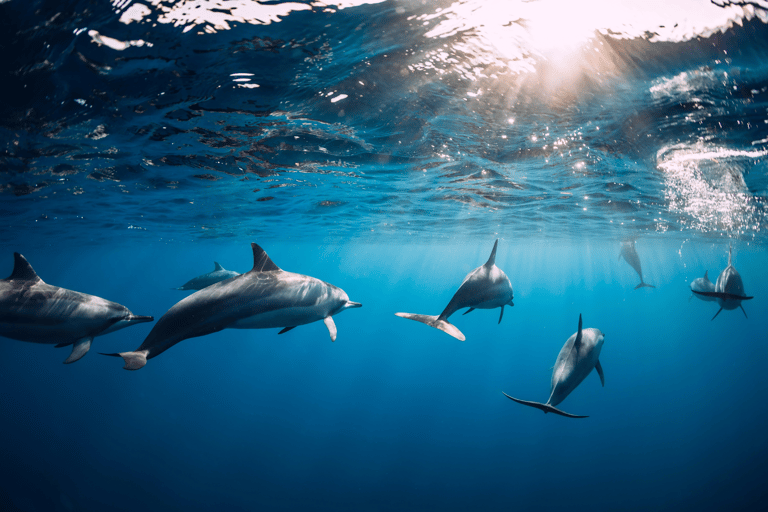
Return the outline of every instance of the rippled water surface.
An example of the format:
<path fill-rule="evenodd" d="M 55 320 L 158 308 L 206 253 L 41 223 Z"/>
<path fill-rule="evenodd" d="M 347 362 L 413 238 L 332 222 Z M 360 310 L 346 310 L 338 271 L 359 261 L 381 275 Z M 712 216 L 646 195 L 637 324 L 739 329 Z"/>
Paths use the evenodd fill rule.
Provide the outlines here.
<path fill-rule="evenodd" d="M 252 268 L 250 242 L 260 243 L 280 267 L 337 284 L 364 306 L 338 316 L 339 341 L 331 343 L 321 321 L 286 333 L 232 329 L 181 343 L 137 372 L 123 372 L 118 361 L 96 354 L 137 348 L 153 324 L 131 327 L 105 337 L 76 365 L 60 365 L 69 349 L 0 339 L 0 414 L 7 429 L 0 483 L 0 510 L 477 510 L 542 509 L 637 510 L 759 510 L 766 497 L 765 380 L 768 196 L 768 3 L 720 0 L 614 1 L 322 1 L 186 0 L 43 1 L 0 0 L 2 97 L 0 104 L 0 273 L 10 274 L 14 251 L 22 252 L 46 282 L 112 299 L 156 320 L 185 295 L 174 288 L 219 264 L 242 273 Z M 578 315 L 605 333 L 605 388 L 591 375 L 562 407 L 591 418 L 570 421 L 510 403 L 501 392 L 544 401 L 557 351 L 576 328 Z M 398 310 L 438 315 L 468 272 L 485 262 L 495 239 L 500 239 L 497 264 L 511 278 L 516 300 L 499 324 L 497 310 L 452 317 L 467 342 L 392 315 Z M 718 306 L 690 297 L 689 283 L 707 272 L 712 282 L 727 265 L 729 246 L 750 300 L 710 321 Z M 636 240 L 643 276 L 616 257 L 627 240 Z M 656 286 L 634 290 L 639 278 Z"/>
<path fill-rule="evenodd" d="M 577 9 L 566 2 L 477 3 L 353 2 L 347 4 L 228 2 L 121 2 L 93 5 L 9 2 L 3 3 L 6 92 L 2 109 L 4 232 L 9 237 L 23 228 L 42 237 L 66 231 L 79 240 L 84 233 L 157 240 L 192 240 L 211 237 L 268 236 L 276 230 L 297 239 L 319 234 L 340 237 L 490 235 L 501 232 L 524 236 L 575 236 L 587 229 L 596 236 L 622 237 L 670 231 L 758 240 L 765 229 L 765 155 L 768 137 L 768 69 L 765 12 L 754 5 L 720 7 L 706 2 L 658 3 L 654 11 L 610 3 Z"/>

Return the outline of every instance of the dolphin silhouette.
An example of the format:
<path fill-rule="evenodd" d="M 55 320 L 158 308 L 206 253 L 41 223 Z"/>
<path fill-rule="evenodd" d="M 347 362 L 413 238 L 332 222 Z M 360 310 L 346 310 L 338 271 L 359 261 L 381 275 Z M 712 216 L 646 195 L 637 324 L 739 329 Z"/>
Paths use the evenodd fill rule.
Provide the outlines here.
<path fill-rule="evenodd" d="M 580 314 L 577 333 L 570 336 L 560 351 L 553 369 L 550 397 L 546 403 L 521 400 L 502 393 L 510 399 L 521 404 L 540 409 L 546 413 L 550 412 L 572 418 L 585 418 L 589 416 L 572 415 L 554 407 L 560 403 L 595 369 L 600 377 L 601 383 L 604 387 L 604 375 L 599 359 L 605 336 L 599 329 L 592 328 L 582 329 L 582 318 Z"/>
<path fill-rule="evenodd" d="M 331 340 L 335 342 L 337 331 L 332 316 L 346 309 L 361 307 L 360 303 L 350 301 L 346 293 L 339 288 L 312 277 L 283 271 L 275 265 L 264 250 L 259 245 L 252 243 L 254 265 L 251 271 L 230 279 L 216 283 L 190 295 L 173 306 L 160 318 L 140 347 L 134 351 L 108 354 L 103 355 L 123 357 L 127 370 L 141 369 L 151 359 L 183 340 L 217 332 L 227 328 L 254 329 L 284 327 L 278 334 L 282 334 L 297 326 L 323 320 L 330 333 Z"/>
<path fill-rule="evenodd" d="M 505 305 L 513 306 L 513 289 L 510 281 L 504 272 L 495 265 L 496 252 L 498 243 L 498 238 L 494 245 L 490 256 L 486 263 L 468 274 L 442 313 L 438 316 L 399 312 L 394 314 L 400 317 L 414 320 L 436 328 L 464 342 L 465 336 L 454 325 L 448 322 L 448 318 L 459 309 L 469 308 L 464 315 L 478 308 L 483 309 L 489 309 L 500 308 L 499 324 L 502 320 Z"/>
<path fill-rule="evenodd" d="M 706 271 L 703 277 L 694 279 L 690 284 L 691 291 L 693 292 L 691 297 L 695 296 L 699 299 L 705 301 L 717 301 L 716 297 L 709 296 L 696 293 L 695 292 L 703 292 L 707 293 L 711 292 L 715 292 L 715 284 L 710 281 L 708 277 L 708 271 Z"/>
<path fill-rule="evenodd" d="M 214 262 L 215 267 L 214 271 L 198 276 L 190 280 L 182 286 L 174 289 L 181 290 L 199 290 L 216 283 L 240 275 L 238 272 L 227 270 L 222 267 L 218 262 Z"/>
<path fill-rule="evenodd" d="M 133 315 L 126 307 L 99 297 L 47 284 L 39 277 L 25 258 L 20 253 L 14 253 L 14 267 L 10 276 L 0 281 L 0 336 L 23 341 L 44 344 L 55 344 L 56 348 L 72 345 L 72 351 L 64 363 L 72 363 L 83 357 L 89 350 L 94 337 L 104 335 L 135 324 L 152 321 L 154 317 Z"/>
<path fill-rule="evenodd" d="M 691 290 L 696 294 L 702 297 L 710 297 L 715 298 L 720 306 L 720 308 L 711 320 L 715 319 L 723 309 L 732 310 L 739 307 L 747 318 L 748 317 L 741 303 L 744 300 L 751 300 L 754 296 L 746 296 L 741 276 L 732 264 L 732 249 L 729 245 L 729 252 L 728 265 L 720 274 L 715 285 L 715 290 L 711 292 Z"/>
<path fill-rule="evenodd" d="M 643 280 L 642 270 L 639 256 L 635 248 L 635 241 L 633 240 L 622 242 L 622 246 L 618 259 L 624 258 L 627 263 L 638 273 L 641 282 L 634 288 L 637 289 L 643 287 L 648 287 L 655 288 L 655 286 L 645 283 Z"/>

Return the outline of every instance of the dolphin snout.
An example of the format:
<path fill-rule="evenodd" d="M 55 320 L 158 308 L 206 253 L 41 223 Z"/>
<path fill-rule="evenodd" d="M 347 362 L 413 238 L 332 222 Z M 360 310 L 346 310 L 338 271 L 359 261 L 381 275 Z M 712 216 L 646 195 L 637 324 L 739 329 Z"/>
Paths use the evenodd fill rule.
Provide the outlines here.
<path fill-rule="evenodd" d="M 363 307 L 362 306 L 362 304 L 357 302 L 349 301 L 348 300 L 344 306 L 344 309 L 355 308 Z"/>
<path fill-rule="evenodd" d="M 153 316 L 130 315 L 127 319 L 127 321 L 134 323 L 139 323 L 150 322 L 154 320 Z"/>

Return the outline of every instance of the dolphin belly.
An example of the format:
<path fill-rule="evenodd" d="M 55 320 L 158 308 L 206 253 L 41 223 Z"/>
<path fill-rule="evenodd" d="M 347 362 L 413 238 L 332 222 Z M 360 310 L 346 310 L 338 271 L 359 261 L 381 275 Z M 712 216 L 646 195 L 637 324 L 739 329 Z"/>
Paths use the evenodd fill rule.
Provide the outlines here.
<path fill-rule="evenodd" d="M 329 315 L 327 308 L 323 308 L 316 306 L 296 306 L 258 313 L 244 318 L 240 318 L 228 326 L 229 328 L 246 329 L 281 328 L 302 325 L 322 320 Z"/>

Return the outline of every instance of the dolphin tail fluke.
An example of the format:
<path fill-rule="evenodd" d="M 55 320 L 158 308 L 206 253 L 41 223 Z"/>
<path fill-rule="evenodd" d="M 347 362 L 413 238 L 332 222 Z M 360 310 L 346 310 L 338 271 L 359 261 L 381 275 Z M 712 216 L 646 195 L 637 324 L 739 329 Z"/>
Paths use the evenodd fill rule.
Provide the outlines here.
<path fill-rule="evenodd" d="M 564 412 L 550 405 L 537 402 L 520 400 L 512 397 L 503 392 L 502 393 L 510 399 L 518 403 L 539 409 L 546 413 L 552 413 L 572 418 L 586 418 L 589 416 L 576 415 Z"/>
<path fill-rule="evenodd" d="M 634 289 L 638 289 L 642 287 L 656 288 L 655 287 L 654 285 L 651 285 L 641 281 L 641 283 L 637 285 Z"/>
<path fill-rule="evenodd" d="M 137 370 L 146 365 L 147 361 L 148 350 L 140 350 L 140 351 L 116 353 L 100 353 L 104 355 L 116 357 L 121 357 L 124 359 L 125 363 L 124 369 L 129 370 Z"/>
<path fill-rule="evenodd" d="M 438 329 L 448 334 L 461 341 L 465 341 L 465 337 L 460 330 L 446 320 L 442 320 L 437 316 L 408 313 L 395 313 L 397 316 L 417 321 Z"/>

